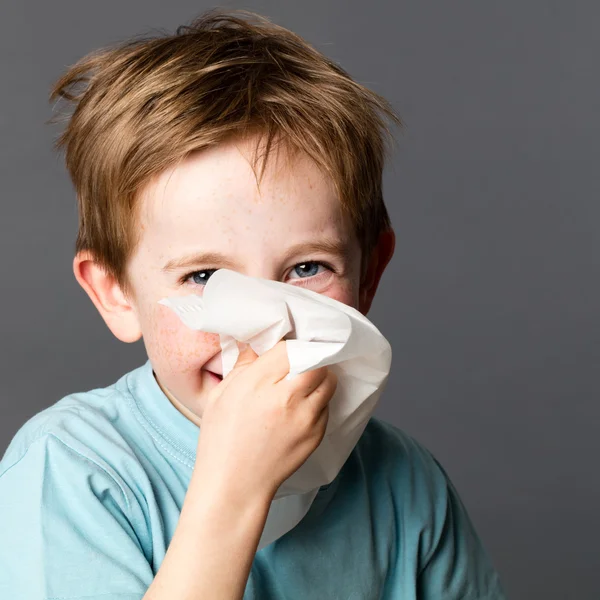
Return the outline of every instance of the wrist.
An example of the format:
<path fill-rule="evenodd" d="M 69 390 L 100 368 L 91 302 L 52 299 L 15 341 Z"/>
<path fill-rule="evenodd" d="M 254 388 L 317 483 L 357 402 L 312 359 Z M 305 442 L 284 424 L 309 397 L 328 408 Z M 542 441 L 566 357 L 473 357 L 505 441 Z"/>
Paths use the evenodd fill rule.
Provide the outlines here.
<path fill-rule="evenodd" d="M 232 510 L 258 512 L 262 510 L 268 511 L 277 490 L 263 487 L 254 487 L 250 489 L 234 476 L 223 474 L 216 475 L 196 464 L 191 478 L 186 497 L 191 496 L 195 498 L 194 502 L 200 502 L 208 506 L 227 506 Z"/>

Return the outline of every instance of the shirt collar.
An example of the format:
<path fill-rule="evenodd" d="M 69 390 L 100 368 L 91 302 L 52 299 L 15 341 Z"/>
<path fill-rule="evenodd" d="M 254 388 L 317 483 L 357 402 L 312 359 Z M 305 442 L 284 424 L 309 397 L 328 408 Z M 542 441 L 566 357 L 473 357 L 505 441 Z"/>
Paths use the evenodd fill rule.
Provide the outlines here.
<path fill-rule="evenodd" d="M 132 371 L 128 379 L 128 386 L 135 403 L 140 412 L 149 425 L 171 446 L 194 464 L 200 428 L 181 413 L 171 402 L 161 389 L 155 377 L 149 358 L 145 364 Z"/>

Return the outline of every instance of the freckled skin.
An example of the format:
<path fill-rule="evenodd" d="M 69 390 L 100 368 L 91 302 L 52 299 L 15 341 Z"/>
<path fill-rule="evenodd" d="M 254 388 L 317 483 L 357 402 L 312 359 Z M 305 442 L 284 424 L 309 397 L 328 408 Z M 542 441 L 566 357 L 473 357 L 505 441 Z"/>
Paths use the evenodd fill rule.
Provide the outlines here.
<path fill-rule="evenodd" d="M 176 167 L 166 171 L 140 192 L 142 240 L 130 260 L 128 269 L 138 302 L 134 306 L 147 353 L 159 384 L 176 408 L 199 426 L 209 390 L 216 384 L 203 368 L 212 360 L 210 367 L 216 367 L 215 357 L 220 354 L 219 335 L 191 330 L 183 324 L 171 309 L 157 303 L 161 298 L 174 295 L 202 294 L 203 285 L 190 279 L 186 284 L 178 284 L 178 279 L 189 272 L 220 268 L 218 264 L 199 264 L 187 269 L 165 274 L 160 269 L 168 260 L 199 251 L 223 252 L 236 264 L 235 270 L 251 276 L 281 281 L 318 292 L 358 309 L 359 296 L 360 248 L 348 222 L 344 221 L 332 184 L 311 160 L 298 154 L 290 167 L 279 166 L 279 156 L 273 155 L 260 186 L 260 194 L 250 164 L 254 143 L 236 141 L 194 154 Z M 321 252 L 294 256 L 284 263 L 284 254 L 292 245 L 321 239 L 326 236 L 344 239 L 348 242 L 352 258 L 349 262 Z M 320 265 L 314 277 L 294 266 L 311 261 L 324 261 L 340 272 L 336 275 Z"/>

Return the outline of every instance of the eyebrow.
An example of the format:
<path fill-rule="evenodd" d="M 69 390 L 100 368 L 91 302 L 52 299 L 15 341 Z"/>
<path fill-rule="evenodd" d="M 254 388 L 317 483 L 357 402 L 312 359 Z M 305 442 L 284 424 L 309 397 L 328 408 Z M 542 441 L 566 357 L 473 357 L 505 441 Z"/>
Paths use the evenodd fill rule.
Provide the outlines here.
<path fill-rule="evenodd" d="M 323 240 L 301 243 L 289 248 L 284 257 L 285 262 L 294 255 L 315 252 L 321 252 L 333 255 L 343 260 L 348 262 L 351 258 L 350 250 L 347 244 L 341 240 L 331 239 L 323 239 Z M 169 260 L 162 268 L 162 272 L 168 273 L 176 270 L 190 267 L 201 264 L 221 264 L 228 268 L 234 268 L 236 263 L 223 254 L 218 252 L 200 252 Z"/>

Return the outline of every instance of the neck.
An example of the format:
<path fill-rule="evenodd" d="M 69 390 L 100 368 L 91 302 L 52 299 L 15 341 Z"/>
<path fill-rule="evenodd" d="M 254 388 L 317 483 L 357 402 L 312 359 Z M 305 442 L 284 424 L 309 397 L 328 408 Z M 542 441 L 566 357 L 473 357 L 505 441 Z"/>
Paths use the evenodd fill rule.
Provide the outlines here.
<path fill-rule="evenodd" d="M 191 421 L 199 427 L 201 427 L 201 418 L 186 407 L 178 401 L 170 391 L 166 387 L 162 385 L 160 381 L 156 375 L 153 370 L 154 377 L 158 384 L 160 388 L 171 403 L 175 408 L 189 420 Z"/>

